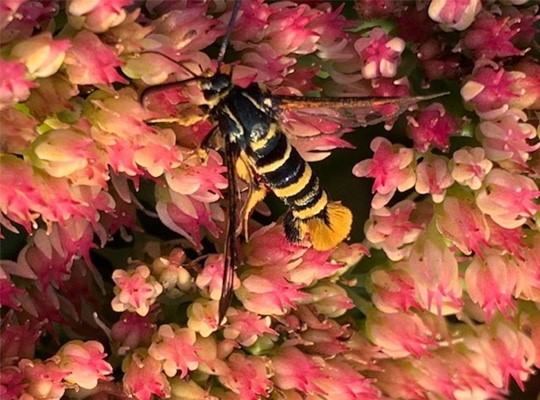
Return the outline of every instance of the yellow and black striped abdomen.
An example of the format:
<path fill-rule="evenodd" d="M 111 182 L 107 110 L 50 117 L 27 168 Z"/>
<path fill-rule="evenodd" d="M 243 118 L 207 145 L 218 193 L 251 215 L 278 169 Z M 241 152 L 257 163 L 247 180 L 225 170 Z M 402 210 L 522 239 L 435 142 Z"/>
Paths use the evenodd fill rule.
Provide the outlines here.
<path fill-rule="evenodd" d="M 296 150 L 291 146 L 286 137 L 276 126 L 272 125 L 268 135 L 263 140 L 248 145 L 248 156 L 252 162 L 255 171 L 279 198 L 292 209 L 292 217 L 304 220 L 313 217 L 323 212 L 328 202 L 327 194 L 321 187 L 318 179 L 307 162 L 305 162 Z"/>
<path fill-rule="evenodd" d="M 234 85 L 222 98 L 218 106 L 214 110 L 213 116 L 218 122 L 220 130 L 230 144 L 235 146 L 242 159 L 264 184 L 274 192 L 289 208 L 284 219 L 285 234 L 290 242 L 298 242 L 308 236 L 316 250 L 329 250 L 345 239 L 350 231 L 352 220 L 352 215 L 349 209 L 338 203 L 328 201 L 328 197 L 309 165 L 290 144 L 278 125 L 275 106 L 271 97 L 264 93 L 258 85 L 250 84 L 246 89 Z M 254 204 L 248 204 L 247 209 L 251 210 Z"/>

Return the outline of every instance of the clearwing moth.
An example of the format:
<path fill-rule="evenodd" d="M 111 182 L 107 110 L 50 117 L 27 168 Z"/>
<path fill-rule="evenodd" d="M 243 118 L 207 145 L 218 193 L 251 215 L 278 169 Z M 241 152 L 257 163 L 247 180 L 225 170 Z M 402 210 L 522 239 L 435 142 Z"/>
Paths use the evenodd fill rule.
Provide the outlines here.
<path fill-rule="evenodd" d="M 315 250 L 329 250 L 347 238 L 352 224 L 352 212 L 338 202 L 331 201 L 307 162 L 303 159 L 287 138 L 280 120 L 281 114 L 292 109 L 298 113 L 314 113 L 323 109 L 332 111 L 326 113 L 328 118 L 334 118 L 349 127 L 370 125 L 393 119 L 416 103 L 441 96 L 447 93 L 424 96 L 402 97 L 306 97 L 273 95 L 254 82 L 245 88 L 232 83 L 232 73 L 223 67 L 223 60 L 238 13 L 241 1 L 236 0 L 218 55 L 218 70 L 210 76 L 197 76 L 185 68 L 194 77 L 181 81 L 170 82 L 146 88 L 141 95 L 143 103 L 154 93 L 173 88 L 179 88 L 194 84 L 199 86 L 206 102 L 207 116 L 215 125 L 205 142 L 212 136 L 219 135 L 222 143 L 228 183 L 226 200 L 228 205 L 224 258 L 224 268 L 221 297 L 219 303 L 218 322 L 222 323 L 232 299 L 234 274 L 237 260 L 235 247 L 239 224 L 237 213 L 238 188 L 236 180 L 237 176 L 248 183 L 250 191 L 242 212 L 242 229 L 247 236 L 247 222 L 251 212 L 258 202 L 263 200 L 269 189 L 289 207 L 284 217 L 285 234 L 289 241 L 296 243 L 308 237 Z M 377 112 L 386 106 L 393 106 L 393 112 Z"/>

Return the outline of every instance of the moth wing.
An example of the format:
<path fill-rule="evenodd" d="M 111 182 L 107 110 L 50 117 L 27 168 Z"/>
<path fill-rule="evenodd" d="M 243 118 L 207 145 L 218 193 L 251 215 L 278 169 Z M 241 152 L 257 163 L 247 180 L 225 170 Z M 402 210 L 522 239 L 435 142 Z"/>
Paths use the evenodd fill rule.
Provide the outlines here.
<path fill-rule="evenodd" d="M 385 127 L 390 128 L 397 118 L 404 112 L 419 102 L 432 99 L 447 93 L 425 96 L 399 97 L 349 97 L 335 98 L 313 97 L 275 96 L 274 104 L 281 111 L 278 115 L 280 126 L 286 131 L 291 142 L 307 161 L 317 161 L 326 157 L 331 149 L 339 147 L 353 147 L 340 137 L 356 127 L 372 125 L 385 122 Z"/>

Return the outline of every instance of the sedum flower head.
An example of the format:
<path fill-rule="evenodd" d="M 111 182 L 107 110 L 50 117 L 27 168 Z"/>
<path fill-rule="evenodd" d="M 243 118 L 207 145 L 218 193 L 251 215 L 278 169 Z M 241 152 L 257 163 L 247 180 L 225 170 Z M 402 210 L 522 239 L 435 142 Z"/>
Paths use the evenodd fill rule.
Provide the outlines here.
<path fill-rule="evenodd" d="M 502 399 L 511 387 L 524 388 L 540 363 L 540 271 L 538 126 L 533 113 L 539 109 L 538 7 L 530 2 L 459 0 L 417 2 L 356 0 L 353 4 L 295 1 L 284 2 L 242 1 L 223 60 L 215 59 L 232 12 L 231 1 L 191 2 L 110 0 L 11 0 L 0 5 L 0 204 L 2 232 L 0 354 L 0 398 L 261 399 Z M 351 239 L 325 251 L 314 250 L 308 237 L 294 244 L 285 237 L 281 212 L 260 202 L 249 217 L 241 213 L 247 198 L 266 182 L 223 156 L 223 132 L 215 132 L 216 114 L 209 114 L 201 83 L 221 69 L 241 88 L 259 84 L 276 103 L 279 96 L 356 97 L 331 104 L 311 103 L 317 107 L 275 109 L 276 124 L 306 161 L 334 163 L 351 154 L 354 177 L 370 180 L 373 197 L 354 198 L 361 181 L 342 184 L 342 178 L 349 173 L 346 159 L 331 172 L 345 195 L 327 185 L 323 173 L 318 174 L 330 198 L 355 210 Z M 233 268 L 232 298 L 221 325 L 218 315 L 225 267 Z M 237 212 L 242 227 L 231 226 L 237 258 L 232 266 L 224 255 L 231 212 Z M 357 97 L 406 97 L 397 105 Z M 451 93 L 415 104 L 406 96 Z M 238 191 L 230 194 L 228 172 L 238 172 Z M 152 84 L 182 82 L 165 90 L 145 91 Z M 355 128 L 377 121 L 385 122 L 358 133 Z M 235 109 L 234 118 L 259 118 Z"/>

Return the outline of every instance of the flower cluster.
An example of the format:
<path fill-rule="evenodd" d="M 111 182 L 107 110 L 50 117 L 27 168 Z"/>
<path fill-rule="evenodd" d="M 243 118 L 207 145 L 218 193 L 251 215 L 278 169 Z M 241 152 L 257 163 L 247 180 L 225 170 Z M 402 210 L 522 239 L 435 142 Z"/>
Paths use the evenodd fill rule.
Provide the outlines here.
<path fill-rule="evenodd" d="M 11 399 L 109 398 L 234 399 L 503 399 L 513 384 L 526 391 L 528 379 L 540 365 L 540 139 L 538 123 L 531 116 L 540 109 L 540 66 L 538 62 L 538 6 L 524 0 L 435 0 L 420 2 L 357 0 L 353 3 L 242 0 L 223 63 L 215 59 L 232 14 L 232 1 L 12 0 L 0 5 L 0 220 L 3 258 L 0 262 L 0 398 Z M 229 184 L 222 154 L 223 138 L 216 134 L 197 76 L 211 76 L 218 68 L 231 75 L 235 85 L 261 84 L 271 96 L 366 96 L 403 98 L 391 105 L 377 101 L 315 102 L 307 110 L 290 107 L 276 113 L 277 122 L 306 161 L 320 161 L 337 148 L 353 148 L 344 135 L 359 126 L 382 122 L 370 146 L 372 157 L 356 162 L 351 174 L 373 180 L 368 221 L 355 217 L 353 236 L 364 226 L 364 241 L 317 252 L 307 238 L 297 244 L 287 241 L 281 219 L 266 226 L 250 219 L 237 243 L 238 258 L 233 277 L 233 298 L 223 321 L 217 320 L 225 267 L 226 228 L 230 212 L 239 212 L 247 191 L 241 184 L 236 211 L 224 199 Z M 423 91 L 440 97 L 421 103 L 407 96 Z M 157 84 L 186 81 L 180 86 L 144 91 Z M 258 204 L 257 213 L 269 210 Z"/>

